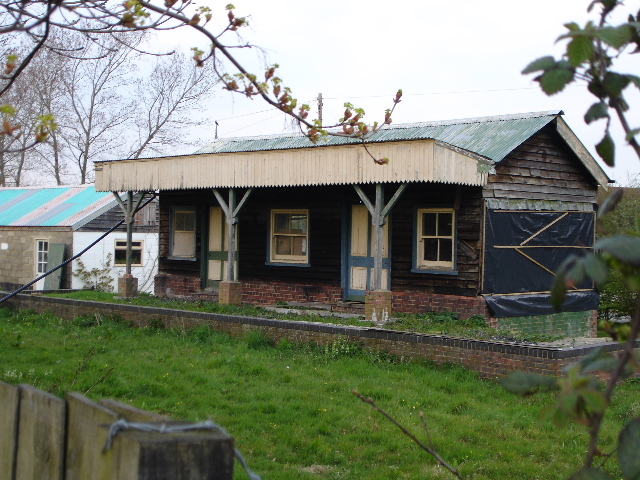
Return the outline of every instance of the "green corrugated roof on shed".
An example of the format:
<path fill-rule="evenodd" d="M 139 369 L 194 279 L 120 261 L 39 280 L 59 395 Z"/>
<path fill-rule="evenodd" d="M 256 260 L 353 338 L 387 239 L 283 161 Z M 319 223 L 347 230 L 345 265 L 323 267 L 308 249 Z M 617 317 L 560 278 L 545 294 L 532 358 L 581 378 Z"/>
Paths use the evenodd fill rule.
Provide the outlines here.
<path fill-rule="evenodd" d="M 427 139 L 434 139 L 477 154 L 497 162 L 501 160 L 510 152 L 562 113 L 561 111 L 542 112 L 431 122 L 393 125 L 384 127 L 367 139 L 367 143 L 371 143 Z M 249 152 L 357 144 L 358 140 L 352 138 L 331 136 L 325 141 L 320 141 L 314 145 L 306 136 L 299 134 L 286 134 L 265 136 L 219 139 L 195 152 L 197 154 Z"/>
<path fill-rule="evenodd" d="M 115 200 L 110 192 L 96 192 L 94 185 L 82 185 L 70 187 L 44 187 L 4 188 L 0 189 L 0 226 L 49 227 L 74 227 L 81 223 L 89 221 L 107 209 L 112 207 Z"/>

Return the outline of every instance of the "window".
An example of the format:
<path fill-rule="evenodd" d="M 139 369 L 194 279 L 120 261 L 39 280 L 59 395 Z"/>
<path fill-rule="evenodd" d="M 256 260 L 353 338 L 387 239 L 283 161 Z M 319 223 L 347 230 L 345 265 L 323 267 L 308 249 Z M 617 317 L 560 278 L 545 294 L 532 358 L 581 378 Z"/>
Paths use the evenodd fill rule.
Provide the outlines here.
<path fill-rule="evenodd" d="M 420 269 L 443 270 L 453 270 L 455 266 L 455 210 L 448 208 L 440 209 L 417 209 L 417 246 L 416 267 Z"/>
<path fill-rule="evenodd" d="M 47 271 L 47 266 L 49 246 L 48 240 L 36 240 L 36 273 L 39 275 Z"/>
<path fill-rule="evenodd" d="M 293 263 L 304 264 L 308 263 L 308 210 L 272 210 L 271 221 L 271 234 L 270 261 L 276 263 Z"/>
<path fill-rule="evenodd" d="M 196 213 L 195 208 L 176 207 L 172 210 L 171 241 L 171 257 L 176 258 L 184 258 L 195 259 L 196 249 Z"/>
<path fill-rule="evenodd" d="M 126 254 L 127 244 L 126 240 L 115 240 L 115 252 L 114 259 L 115 265 L 126 265 Z M 143 245 L 143 241 L 132 241 L 132 251 L 131 264 L 141 266 L 143 263 L 142 259 Z"/>

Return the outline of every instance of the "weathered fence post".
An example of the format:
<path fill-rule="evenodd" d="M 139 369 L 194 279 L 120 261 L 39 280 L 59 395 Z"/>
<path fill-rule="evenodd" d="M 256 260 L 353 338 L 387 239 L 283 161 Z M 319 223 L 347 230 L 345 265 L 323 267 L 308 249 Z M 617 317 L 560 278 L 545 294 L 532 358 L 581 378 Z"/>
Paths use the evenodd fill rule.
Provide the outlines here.
<path fill-rule="evenodd" d="M 0 478 L 9 480 L 13 480 L 14 476 L 15 462 L 15 451 L 17 443 L 17 431 L 19 407 L 19 391 L 18 387 L 5 383 L 0 381 Z"/>
<path fill-rule="evenodd" d="M 20 395 L 20 401 L 18 427 L 18 443 L 15 480 L 28 480 L 32 479 L 47 480 L 63 480 L 66 405 L 63 400 L 48 393 L 39 390 L 29 385 L 19 385 Z"/>

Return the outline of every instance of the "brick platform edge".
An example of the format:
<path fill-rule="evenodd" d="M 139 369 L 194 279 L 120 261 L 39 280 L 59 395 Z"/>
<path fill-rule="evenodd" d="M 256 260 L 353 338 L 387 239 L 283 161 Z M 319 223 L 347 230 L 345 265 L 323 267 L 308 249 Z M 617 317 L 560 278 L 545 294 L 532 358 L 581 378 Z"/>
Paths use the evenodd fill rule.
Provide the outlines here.
<path fill-rule="evenodd" d="M 314 342 L 321 345 L 330 344 L 340 337 L 344 337 L 351 341 L 362 343 L 365 347 L 385 351 L 403 357 L 428 359 L 438 364 L 455 363 L 477 372 L 484 377 L 495 378 L 517 370 L 557 376 L 563 367 L 582 358 L 596 347 L 566 348 L 520 345 L 481 340 L 452 338 L 444 336 L 392 331 L 377 329 L 304 322 L 288 321 L 195 312 L 45 297 L 21 294 L 7 301 L 5 306 L 15 309 L 32 309 L 38 312 L 50 312 L 62 318 L 71 319 L 96 313 L 117 316 L 140 327 L 146 327 L 152 322 L 162 321 L 166 328 L 191 328 L 203 325 L 237 336 L 242 336 L 248 331 L 259 329 L 275 341 L 285 338 L 297 342 Z M 608 351 L 619 351 L 624 346 L 612 342 L 601 347 Z"/>
<path fill-rule="evenodd" d="M 360 313 L 348 311 L 343 302 L 343 290 L 340 286 L 324 285 L 313 285 L 279 282 L 244 281 L 242 285 L 242 302 L 256 305 L 272 305 L 279 301 L 286 302 L 316 302 L 342 306 L 335 310 L 347 313 Z M 467 319 L 473 315 L 480 314 L 491 320 L 491 316 L 484 298 L 480 297 L 466 297 L 454 295 L 433 294 L 421 292 L 391 292 L 392 298 L 392 311 L 409 313 L 442 312 L 448 311 L 456 313 L 463 319 Z M 166 274 L 160 274 L 155 277 L 155 295 L 162 297 L 185 297 L 198 298 L 202 296 L 200 278 Z"/>

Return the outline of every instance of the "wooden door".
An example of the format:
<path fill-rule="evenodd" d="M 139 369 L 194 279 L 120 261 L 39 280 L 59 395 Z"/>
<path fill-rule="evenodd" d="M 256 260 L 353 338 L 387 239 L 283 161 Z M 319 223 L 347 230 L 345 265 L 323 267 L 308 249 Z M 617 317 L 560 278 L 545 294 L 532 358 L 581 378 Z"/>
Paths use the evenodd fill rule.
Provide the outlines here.
<path fill-rule="evenodd" d="M 228 228 L 225 215 L 221 207 L 211 207 L 209 221 L 209 235 L 207 261 L 207 287 L 217 287 L 222 280 L 227 280 L 228 246 Z M 236 264 L 234 270 L 234 280 L 237 280 L 238 257 L 236 252 Z M 236 248 L 238 244 L 237 241 L 237 226 L 236 229 Z"/>
<path fill-rule="evenodd" d="M 349 235 L 347 242 L 347 267 L 345 271 L 345 298 L 349 300 L 356 300 L 363 301 L 367 290 L 370 290 L 373 279 L 373 273 L 375 245 L 375 237 L 372 233 L 371 217 L 365 205 L 353 205 L 350 212 Z M 383 288 L 389 288 L 390 282 L 389 231 L 389 221 L 384 225 L 383 262 L 383 269 L 382 282 Z"/>

